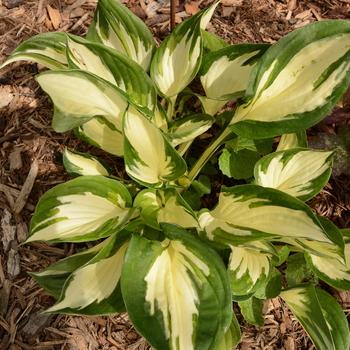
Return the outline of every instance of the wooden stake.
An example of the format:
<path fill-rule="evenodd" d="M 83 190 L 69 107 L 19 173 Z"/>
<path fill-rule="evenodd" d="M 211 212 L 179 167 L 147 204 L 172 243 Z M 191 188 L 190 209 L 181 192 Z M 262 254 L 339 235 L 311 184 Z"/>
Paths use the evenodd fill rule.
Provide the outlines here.
<path fill-rule="evenodd" d="M 175 27 L 175 21 L 176 5 L 176 1 L 178 0 L 170 0 L 170 29 L 172 32 Z"/>

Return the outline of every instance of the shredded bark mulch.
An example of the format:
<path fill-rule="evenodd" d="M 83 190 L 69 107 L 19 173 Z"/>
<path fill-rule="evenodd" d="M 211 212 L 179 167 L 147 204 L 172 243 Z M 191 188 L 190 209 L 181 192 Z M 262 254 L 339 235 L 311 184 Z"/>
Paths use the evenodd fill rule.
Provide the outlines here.
<path fill-rule="evenodd" d="M 0 241 L 0 335 L 0 349 L 80 349 L 119 349 L 138 350 L 149 349 L 147 343 L 136 333 L 125 314 L 108 317 L 86 317 L 43 314 L 44 309 L 53 304 L 53 299 L 44 292 L 26 272 L 41 270 L 53 262 L 73 253 L 76 247 L 70 243 L 51 246 L 39 243 L 20 246 L 26 237 L 31 216 L 39 197 L 51 187 L 68 179 L 62 165 L 62 152 L 65 146 L 101 156 L 120 177 L 124 175 L 121 161 L 79 141 L 71 133 L 57 134 L 50 127 L 52 108 L 48 98 L 39 88 L 33 77 L 43 68 L 26 62 L 19 62 L 6 67 L 0 73 Z M 223 0 L 208 29 L 231 43 L 252 42 L 273 43 L 288 32 L 312 22 L 330 18 L 350 19 L 350 4 L 348 0 L 281 1 L 273 0 Z M 0 63 L 4 60 L 19 43 L 36 34 L 48 31 L 67 31 L 80 35 L 85 35 L 98 0 L 0 0 Z M 242 324 L 243 337 L 239 349 L 312 349 L 313 345 L 299 324 L 279 298 L 265 302 L 265 326 L 257 328 Z M 332 220 L 341 227 L 350 227 L 350 163 L 339 163 L 345 158 L 339 156 L 336 172 L 324 191 L 310 202 L 313 209 Z M 169 33 L 169 2 L 165 0 L 132 0 L 123 2 L 148 24 L 159 41 Z M 329 134 L 335 143 L 339 131 L 350 124 L 350 104 L 345 100 L 336 111 L 322 123 L 311 130 L 310 140 L 315 147 L 325 148 L 329 146 Z M 176 24 L 213 2 L 207 0 L 178 2 L 176 17 Z M 350 309 L 350 293 L 329 290 L 341 302 L 349 317 Z"/>

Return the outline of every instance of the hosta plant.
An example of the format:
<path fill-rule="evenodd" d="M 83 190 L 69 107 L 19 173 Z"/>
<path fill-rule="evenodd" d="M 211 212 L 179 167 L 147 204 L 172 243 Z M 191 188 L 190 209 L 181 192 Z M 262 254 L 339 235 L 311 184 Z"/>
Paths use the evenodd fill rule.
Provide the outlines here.
<path fill-rule="evenodd" d="M 52 128 L 58 132 L 72 131 L 84 141 L 124 160 L 126 174 L 123 179 L 116 177 L 105 164 L 93 156 L 67 149 L 62 156 L 65 168 L 74 178 L 51 189 L 42 196 L 34 213 L 27 241 L 96 243 L 32 275 L 40 285 L 58 300 L 47 312 L 93 315 L 127 312 L 135 328 L 157 350 L 229 350 L 240 341 L 240 328 L 233 310 L 239 308 L 247 322 L 261 326 L 263 300 L 280 296 L 303 326 L 319 350 L 348 350 L 350 342 L 347 320 L 340 306 L 332 296 L 319 287 L 320 280 L 341 290 L 350 290 L 350 231 L 338 228 L 327 219 L 316 215 L 305 202 L 319 193 L 330 178 L 333 152 L 308 149 L 305 130 L 329 114 L 350 84 L 350 22 L 343 20 L 322 21 L 308 25 L 289 34 L 273 45 L 249 44 L 229 45 L 205 30 L 217 4 L 201 11 L 179 25 L 158 47 L 146 25 L 116 0 L 100 0 L 86 38 L 64 33 L 39 34 L 20 45 L 3 65 L 18 60 L 31 60 L 49 68 L 35 77 L 42 89 L 50 96 L 54 106 Z M 224 185 L 218 191 L 217 180 L 220 171 L 226 175 Z"/>

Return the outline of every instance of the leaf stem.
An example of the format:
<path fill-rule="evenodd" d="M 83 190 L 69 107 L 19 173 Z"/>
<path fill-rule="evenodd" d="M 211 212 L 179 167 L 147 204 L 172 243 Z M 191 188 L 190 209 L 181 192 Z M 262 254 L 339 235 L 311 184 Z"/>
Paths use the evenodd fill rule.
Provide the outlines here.
<path fill-rule="evenodd" d="M 188 174 L 187 177 L 190 184 L 195 179 L 203 167 L 217 150 L 223 143 L 232 132 L 231 131 L 228 126 L 218 135 L 218 136 L 208 147 L 202 154 Z"/>
<path fill-rule="evenodd" d="M 193 142 L 193 140 L 191 140 L 186 142 L 185 142 L 179 145 L 179 146 L 177 150 L 178 153 L 182 156 L 184 155 L 189 148 Z"/>
<path fill-rule="evenodd" d="M 177 97 L 177 95 L 170 97 L 167 99 L 168 103 L 167 110 L 167 118 L 168 122 L 172 122 L 173 120 L 173 116 L 175 109 L 175 105 Z"/>

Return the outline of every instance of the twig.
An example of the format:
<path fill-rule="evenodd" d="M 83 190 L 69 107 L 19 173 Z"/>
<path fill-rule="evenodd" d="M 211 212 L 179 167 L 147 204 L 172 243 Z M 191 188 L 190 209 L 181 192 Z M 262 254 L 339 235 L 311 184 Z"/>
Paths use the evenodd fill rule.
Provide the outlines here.
<path fill-rule="evenodd" d="M 38 168 L 39 168 L 37 160 L 34 160 L 31 166 L 29 173 L 19 194 L 14 205 L 14 210 L 15 214 L 19 214 L 22 210 L 26 203 L 29 195 L 31 191 L 38 173 Z"/>
<path fill-rule="evenodd" d="M 15 196 L 19 194 L 19 191 L 16 190 L 11 188 L 11 187 L 1 184 L 0 185 L 0 192 L 3 192 L 5 195 L 8 203 L 12 211 L 14 208 L 14 200 L 12 196 Z"/>

